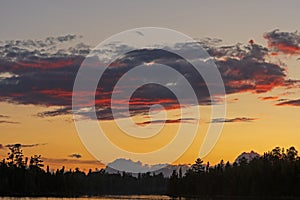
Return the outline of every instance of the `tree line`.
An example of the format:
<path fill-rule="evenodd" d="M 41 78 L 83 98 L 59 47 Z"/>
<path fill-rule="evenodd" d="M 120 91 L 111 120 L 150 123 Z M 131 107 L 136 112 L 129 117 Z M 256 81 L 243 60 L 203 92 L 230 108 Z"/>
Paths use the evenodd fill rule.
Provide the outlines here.
<path fill-rule="evenodd" d="M 243 158 L 237 163 L 230 164 L 229 162 L 225 163 L 222 161 L 218 164 L 210 168 L 209 163 L 204 165 L 202 159 L 197 159 L 184 176 L 179 172 L 174 171 L 168 182 L 168 194 L 175 196 L 222 196 L 273 197 L 300 197 L 300 160 L 298 156 L 298 151 L 293 147 L 285 149 L 277 147 L 261 156 L 250 161 Z"/>
<path fill-rule="evenodd" d="M 148 194 L 165 194 L 172 196 L 211 197 L 227 196 L 231 197 L 236 196 L 269 197 L 300 197 L 300 159 L 298 155 L 298 151 L 293 147 L 286 149 L 287 150 L 277 147 L 261 156 L 250 161 L 242 159 L 237 163 L 221 162 L 214 166 L 210 166 L 209 162 L 205 164 L 199 157 L 185 174 L 183 174 L 181 168 L 174 170 L 170 177 L 164 177 L 162 173 L 156 174 L 156 172 L 140 174 L 136 177 L 128 173 L 122 172 L 115 174 L 109 174 L 103 169 L 99 171 L 91 171 L 84 173 L 77 168 L 74 170 L 67 170 L 63 167 L 53 172 L 50 171 L 48 166 L 44 169 L 43 161 L 40 155 L 35 155 L 28 158 L 24 157 L 21 147 L 21 145 L 13 145 L 9 147 L 8 157 L 0 162 L 0 196 L 58 196 L 65 197 L 88 196 L 115 195 Z"/>

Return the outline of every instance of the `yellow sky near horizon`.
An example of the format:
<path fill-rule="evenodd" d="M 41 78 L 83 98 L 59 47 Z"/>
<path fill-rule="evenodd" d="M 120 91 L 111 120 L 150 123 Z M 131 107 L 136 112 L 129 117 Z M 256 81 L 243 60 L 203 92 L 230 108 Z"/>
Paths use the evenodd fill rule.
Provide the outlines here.
<path fill-rule="evenodd" d="M 221 136 L 213 149 L 203 160 L 212 164 L 218 163 L 221 159 L 232 162 L 240 153 L 253 150 L 261 154 L 277 146 L 287 148 L 294 145 L 298 150 L 300 147 L 300 129 L 298 122 L 300 115 L 298 108 L 290 106 L 275 106 L 276 101 L 268 100 L 263 101 L 259 97 L 270 96 L 285 92 L 284 88 L 263 94 L 242 93 L 227 96 L 227 119 L 247 117 L 256 119 L 248 122 L 229 122 L 225 123 Z M 50 109 L 42 106 L 24 105 L 17 105 L 1 102 L 0 106 L 2 109 L 2 114 L 9 116 L 12 121 L 21 122 L 18 124 L 0 124 L 1 128 L 1 142 L 3 145 L 16 143 L 27 144 L 41 144 L 31 148 L 23 148 L 26 155 L 40 154 L 47 159 L 47 165 L 58 167 L 60 162 L 68 168 L 75 168 L 76 162 L 80 168 L 88 169 L 90 165 L 93 170 L 98 166 L 98 163 L 82 162 L 96 160 L 87 150 L 82 143 L 76 131 L 71 115 L 55 117 L 39 117 L 35 114 Z M 209 116 L 205 116 L 206 111 L 209 112 L 208 108 L 203 107 L 201 111 L 200 127 L 199 133 L 191 146 L 175 163 L 192 163 L 197 158 L 202 141 L 210 121 Z M 165 130 L 162 130 L 164 135 L 178 129 L 176 124 L 166 124 Z M 105 130 L 115 134 L 117 129 L 113 128 L 112 122 L 104 122 Z M 71 158 L 70 155 L 75 153 L 83 156 L 79 159 Z M 7 155 L 7 149 L 2 149 L 0 152 L 1 158 Z M 146 163 L 153 164 L 157 164 L 152 160 Z M 170 137 L 161 140 L 162 143 Z M 167 158 L 168 155 L 160 155 Z"/>

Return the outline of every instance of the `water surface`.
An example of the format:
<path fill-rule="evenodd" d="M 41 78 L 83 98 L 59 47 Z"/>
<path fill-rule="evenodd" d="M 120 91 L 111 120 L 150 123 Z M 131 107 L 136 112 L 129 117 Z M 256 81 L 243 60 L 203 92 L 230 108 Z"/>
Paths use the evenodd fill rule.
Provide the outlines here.
<path fill-rule="evenodd" d="M 30 199 L 37 200 L 110 200 L 114 199 L 119 200 L 135 200 L 133 199 L 140 200 L 169 200 L 174 199 L 167 196 L 159 195 L 122 195 L 118 196 L 112 195 L 113 196 L 94 197 L 89 197 L 71 198 L 62 198 L 44 197 L 22 197 L 24 198 L 16 197 L 0 197 L 0 200 L 32 200 Z"/>

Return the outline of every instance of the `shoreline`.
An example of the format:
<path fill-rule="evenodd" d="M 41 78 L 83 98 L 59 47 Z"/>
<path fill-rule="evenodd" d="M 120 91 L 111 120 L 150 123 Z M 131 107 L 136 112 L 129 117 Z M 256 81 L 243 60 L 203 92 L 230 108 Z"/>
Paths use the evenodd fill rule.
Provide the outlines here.
<path fill-rule="evenodd" d="M 99 198 L 118 199 L 150 199 L 146 197 L 160 197 L 158 198 L 153 198 L 156 199 L 184 199 L 191 200 L 195 199 L 204 200 L 258 200 L 262 199 L 271 200 L 293 200 L 300 199 L 300 196 L 282 196 L 278 197 L 274 196 L 236 196 L 216 195 L 208 196 L 186 195 L 182 195 L 178 196 L 163 194 L 120 194 L 98 195 L 62 195 L 29 195 L 25 195 L 19 194 L 21 195 L 0 195 L 0 199 L 3 198 L 59 198 L 57 199 L 64 198 L 86 198 L 86 199 L 90 198 L 95 199 Z"/>

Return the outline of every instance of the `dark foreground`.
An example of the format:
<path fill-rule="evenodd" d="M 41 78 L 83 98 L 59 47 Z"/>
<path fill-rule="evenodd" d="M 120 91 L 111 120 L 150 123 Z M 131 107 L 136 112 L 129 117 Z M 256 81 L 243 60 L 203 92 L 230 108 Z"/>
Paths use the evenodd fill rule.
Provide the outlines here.
<path fill-rule="evenodd" d="M 87 200 L 91 199 L 98 200 L 113 200 L 111 199 L 118 200 L 197 200 L 248 200 L 259 200 L 263 199 L 276 200 L 294 200 L 299 198 L 285 197 L 278 198 L 274 197 L 267 198 L 249 197 L 221 197 L 223 196 L 215 197 L 171 197 L 164 195 L 107 195 L 109 196 L 93 197 L 77 197 L 71 198 L 73 197 L 67 198 L 63 197 L 33 197 L 35 198 L 29 197 L 0 197 L 0 200 L 26 200 L 30 199 L 39 200 Z"/>
<path fill-rule="evenodd" d="M 184 176 L 180 169 L 174 172 L 169 179 L 160 174 L 151 173 L 139 174 L 137 178 L 127 173 L 109 174 L 103 170 L 94 172 L 92 171 L 86 174 L 78 169 L 71 171 L 65 171 L 64 167 L 54 172 L 50 172 L 48 166 L 46 171 L 43 168 L 42 161 L 39 156 L 34 156 L 29 159 L 24 159 L 20 146 L 15 146 L 10 148 L 10 152 L 7 159 L 0 162 L 0 196 L 31 197 L 72 197 L 95 196 L 103 196 L 100 198 L 110 198 L 103 195 L 167 195 L 171 197 L 185 197 L 201 199 L 300 199 L 300 161 L 297 150 L 292 147 L 286 150 L 276 148 L 260 157 L 248 162 L 242 159 L 239 163 L 232 164 L 221 161 L 217 166 L 210 167 L 208 163 L 204 165 L 201 159 L 197 159 Z M 165 198 L 167 196 L 155 196 Z"/>

